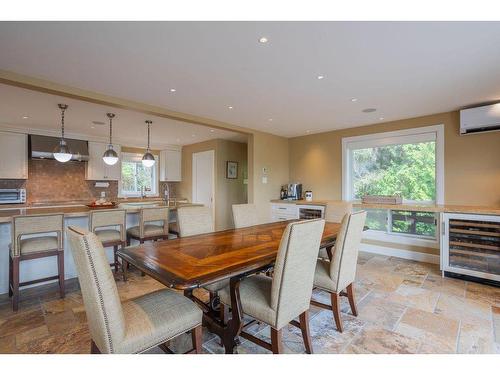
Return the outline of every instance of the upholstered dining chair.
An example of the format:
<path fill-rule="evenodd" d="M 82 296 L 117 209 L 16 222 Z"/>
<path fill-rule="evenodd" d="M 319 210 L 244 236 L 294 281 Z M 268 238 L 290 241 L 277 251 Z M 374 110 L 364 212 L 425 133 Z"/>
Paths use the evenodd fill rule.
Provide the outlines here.
<path fill-rule="evenodd" d="M 177 211 L 177 220 L 180 238 L 185 237 L 215 232 L 214 231 L 214 222 L 212 214 L 212 210 L 208 207 L 202 206 L 186 206 L 182 207 L 179 207 Z M 218 290 L 228 284 L 227 279 L 207 285 L 202 287 L 210 292 L 210 300 L 212 303 Z"/>
<path fill-rule="evenodd" d="M 243 313 L 270 325 L 271 333 L 271 345 L 244 331 L 239 332 L 241 336 L 276 353 L 282 353 L 282 330 L 287 324 L 291 324 L 301 329 L 307 354 L 313 351 L 309 329 L 308 314 L 314 279 L 314 269 L 325 223 L 324 219 L 315 219 L 288 224 L 283 234 L 277 255 L 272 278 L 259 274 L 248 277 L 236 284 L 235 295 L 239 297 Z M 226 287 L 218 292 L 222 303 L 227 306 L 231 306 L 231 292 L 230 287 Z M 300 322 L 294 321 L 298 315 Z"/>
<path fill-rule="evenodd" d="M 361 242 L 363 230 L 366 218 L 366 211 L 360 211 L 355 213 L 345 215 L 342 221 L 341 228 L 336 240 L 334 249 L 332 253 L 332 261 L 326 261 L 318 258 L 315 272 L 314 281 L 314 287 L 328 292 L 331 296 L 331 305 L 327 305 L 313 300 L 311 300 L 311 304 L 327 309 L 332 310 L 338 332 L 342 332 L 343 328 L 340 313 L 340 296 L 344 296 L 348 297 L 349 302 L 352 314 L 357 317 L 357 311 L 353 287 L 353 283 L 355 279 L 356 270 L 359 247 Z"/>
<path fill-rule="evenodd" d="M 119 265 L 117 254 L 118 248 L 126 246 L 126 210 L 120 209 L 114 209 L 112 210 L 99 210 L 91 211 L 89 218 L 89 228 L 99 239 L 104 247 L 113 247 L 114 257 L 114 263 L 110 264 L 114 267 L 116 273 L 118 273 Z"/>
<path fill-rule="evenodd" d="M 133 239 L 138 240 L 141 244 L 147 241 L 153 240 L 168 239 L 169 229 L 169 209 L 166 207 L 148 207 L 139 209 L 139 225 L 127 229 L 127 244 L 130 245 L 130 240 Z"/>
<path fill-rule="evenodd" d="M 259 224 L 259 222 L 256 205 L 254 204 L 232 204 L 233 219 L 235 228 L 242 228 L 257 225 Z"/>
<path fill-rule="evenodd" d="M 328 201 L 325 210 L 325 220 L 328 222 L 341 223 L 343 218 L 346 214 L 350 214 L 352 211 L 352 203 L 345 201 Z M 319 258 L 327 260 L 329 259 L 329 255 L 326 249 L 321 249 L 319 253 Z"/>
<path fill-rule="evenodd" d="M 116 284 L 103 249 L 102 243 L 95 234 L 83 229 L 75 227 L 68 227 L 67 232 L 73 257 L 75 264 L 85 307 L 91 338 L 91 353 L 140 353 L 157 346 L 169 352 L 166 342 L 185 332 L 191 331 L 193 348 L 190 352 L 201 353 L 202 335 L 202 312 L 195 303 L 182 295 L 167 289 L 156 291 L 121 303 Z"/>
<path fill-rule="evenodd" d="M 63 245 L 64 241 L 64 215 L 61 213 L 46 215 L 28 215 L 14 216 L 12 220 L 12 227 L 11 231 L 12 239 L 9 248 L 9 294 L 12 298 L 12 307 L 14 311 L 18 311 L 19 299 L 19 290 L 20 286 L 28 285 L 50 280 L 58 279 L 59 285 L 60 295 L 63 299 L 65 295 L 64 276 L 64 249 Z M 57 258 L 58 275 L 35 280 L 20 282 L 20 262 L 26 260 L 56 256 Z"/>

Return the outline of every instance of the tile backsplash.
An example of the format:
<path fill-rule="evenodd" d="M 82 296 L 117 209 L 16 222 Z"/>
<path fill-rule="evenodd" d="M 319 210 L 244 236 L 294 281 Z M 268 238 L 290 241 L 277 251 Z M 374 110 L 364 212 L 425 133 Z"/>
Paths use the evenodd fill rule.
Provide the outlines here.
<path fill-rule="evenodd" d="M 85 176 L 86 162 L 73 162 L 61 163 L 55 160 L 51 160 L 29 159 L 29 167 L 28 180 L 4 180 L 0 179 L 0 188 L 26 188 L 27 192 L 27 204 L 72 201 L 91 201 L 100 197 L 102 191 L 106 192 L 106 198 L 111 199 L 116 199 L 118 195 L 118 181 L 109 181 L 109 188 L 95 188 L 95 181 L 89 181 L 85 180 Z M 170 188 L 171 197 L 177 196 L 177 190 L 178 183 L 164 182 L 160 182 L 159 191 L 161 197 L 163 197 L 166 183 Z"/>

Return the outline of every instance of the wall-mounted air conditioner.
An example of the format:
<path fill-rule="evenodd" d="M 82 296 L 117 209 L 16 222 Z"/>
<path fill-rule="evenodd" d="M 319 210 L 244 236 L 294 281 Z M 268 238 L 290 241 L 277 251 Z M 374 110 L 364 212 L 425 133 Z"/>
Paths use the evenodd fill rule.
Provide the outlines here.
<path fill-rule="evenodd" d="M 460 111 L 460 134 L 463 135 L 484 132 L 496 131 L 500 130 L 500 103 L 489 105 L 466 109 Z"/>

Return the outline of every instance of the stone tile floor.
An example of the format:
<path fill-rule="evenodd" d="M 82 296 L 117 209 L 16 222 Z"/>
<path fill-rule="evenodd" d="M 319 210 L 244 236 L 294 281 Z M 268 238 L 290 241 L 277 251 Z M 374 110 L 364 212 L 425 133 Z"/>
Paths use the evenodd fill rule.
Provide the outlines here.
<path fill-rule="evenodd" d="M 315 353 L 500 353 L 500 288 L 455 279 L 441 278 L 438 266 L 395 258 L 365 253 L 360 253 L 355 289 L 359 312 L 359 317 L 352 316 L 346 299 L 342 301 L 342 315 L 345 330 L 342 334 L 336 331 L 331 312 L 311 307 L 310 326 Z M 59 299 L 57 289 L 53 286 L 36 287 L 22 292 L 19 312 L 13 314 L 7 295 L 0 296 L 0 353 L 88 353 L 90 338 L 82 299 L 77 282 L 73 280 L 68 283 L 67 297 L 63 300 Z M 117 276 L 117 284 L 121 299 L 126 300 L 162 288 L 161 284 L 148 277 L 142 277 L 137 273 L 131 272 L 129 281 L 125 283 Z M 289 325 L 283 332 L 285 353 L 304 353 L 304 348 L 300 330 Z M 204 353 L 224 353 L 217 337 L 204 329 Z M 267 351 L 242 338 L 237 353 L 267 353 Z M 190 335 L 183 335 L 172 341 L 171 349 L 181 351 L 190 348 Z M 269 340 L 269 328 L 264 324 L 251 326 L 252 333 L 263 339 Z M 329 303 L 328 294 L 314 290 L 314 298 Z"/>

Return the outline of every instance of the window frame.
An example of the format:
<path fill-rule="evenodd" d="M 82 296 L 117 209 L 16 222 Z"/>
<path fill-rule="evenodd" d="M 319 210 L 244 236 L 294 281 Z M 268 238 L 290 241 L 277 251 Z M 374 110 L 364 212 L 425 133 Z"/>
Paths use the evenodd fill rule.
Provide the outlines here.
<path fill-rule="evenodd" d="M 159 159 L 158 155 L 153 155 L 155 159 L 155 164 L 150 168 L 154 168 L 154 180 L 152 185 L 154 185 L 155 191 L 145 192 L 146 197 L 159 197 Z M 143 154 L 122 152 L 121 155 L 121 163 L 126 162 L 138 162 L 142 160 Z M 120 178 L 118 186 L 118 196 L 123 198 L 130 197 L 141 197 L 141 192 L 123 192 L 122 178 L 124 174 L 120 173 Z M 122 166 L 119 167 L 122 168 Z"/>
<path fill-rule="evenodd" d="M 434 125 L 388 132 L 376 133 L 367 135 L 342 138 L 342 199 L 347 201 L 360 202 L 360 199 L 353 199 L 352 162 L 352 156 L 353 150 L 374 147 L 379 147 L 400 144 L 418 143 L 428 141 L 435 141 L 436 163 L 435 167 L 436 171 L 435 183 L 436 185 L 436 201 L 421 201 L 403 200 L 404 203 L 416 203 L 423 204 L 427 203 L 444 204 L 444 124 Z"/>

